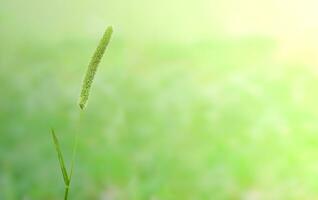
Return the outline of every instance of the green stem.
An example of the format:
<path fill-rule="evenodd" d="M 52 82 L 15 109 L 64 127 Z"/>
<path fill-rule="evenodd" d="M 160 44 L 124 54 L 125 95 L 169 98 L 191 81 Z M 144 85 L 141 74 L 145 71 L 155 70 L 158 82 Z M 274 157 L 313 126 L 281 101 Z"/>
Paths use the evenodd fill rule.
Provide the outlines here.
<path fill-rule="evenodd" d="M 64 196 L 64 200 L 67 200 L 68 198 L 69 189 L 69 185 L 65 185 L 65 191 Z"/>
<path fill-rule="evenodd" d="M 76 158 L 78 143 L 78 137 L 80 129 L 80 127 L 82 119 L 82 115 L 83 113 L 81 109 L 80 112 L 78 119 L 77 117 L 77 124 L 76 129 L 77 129 L 75 133 L 74 140 L 72 156 L 71 165 L 69 176 L 67 184 L 65 184 L 65 187 L 64 200 L 66 200 L 68 199 L 68 195 L 71 182 L 74 169 L 75 162 Z"/>
<path fill-rule="evenodd" d="M 77 117 L 77 128 L 74 138 L 74 142 L 72 156 L 71 166 L 70 170 L 69 181 L 69 185 L 70 183 L 72 178 L 74 166 L 76 158 L 78 142 L 78 137 L 80 129 L 80 127 L 82 119 L 83 112 L 81 109 L 80 112 L 78 119 Z"/>

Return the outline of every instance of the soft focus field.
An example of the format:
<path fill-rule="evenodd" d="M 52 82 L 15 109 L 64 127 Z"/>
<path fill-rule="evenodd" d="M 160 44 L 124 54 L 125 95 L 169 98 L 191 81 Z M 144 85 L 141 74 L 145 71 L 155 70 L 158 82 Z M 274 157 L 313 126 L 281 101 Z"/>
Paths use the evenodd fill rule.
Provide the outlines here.
<path fill-rule="evenodd" d="M 244 0 L 239 2 L 232 0 L 164 1 L 119 1 L 115 0 L 103 1 L 92 0 L 50 1 L 43 0 L 13 1 L 0 0 L 0 200 L 52 200 L 63 199 L 63 181 L 49 131 L 54 126 L 61 141 L 66 160 L 70 159 L 75 130 L 80 129 L 79 149 L 71 191 L 70 199 L 125 200 L 203 200 L 207 199 L 226 200 L 281 200 L 318 199 L 318 96 L 317 92 L 318 78 L 317 17 L 315 9 L 318 5 L 315 1 L 259 1 Z M 98 71 L 85 114 L 81 124 L 76 123 L 79 110 L 77 104 L 82 79 L 89 60 L 107 24 L 114 26 L 114 36 Z"/>

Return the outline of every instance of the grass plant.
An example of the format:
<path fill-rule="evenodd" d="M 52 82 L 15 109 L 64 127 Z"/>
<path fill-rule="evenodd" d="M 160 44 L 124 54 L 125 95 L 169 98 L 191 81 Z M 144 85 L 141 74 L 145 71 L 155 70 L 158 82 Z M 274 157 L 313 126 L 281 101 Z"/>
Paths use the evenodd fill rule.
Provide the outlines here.
<path fill-rule="evenodd" d="M 81 119 L 82 112 L 86 106 L 93 81 L 99 64 L 110 41 L 113 30 L 110 25 L 106 30 L 97 47 L 88 66 L 83 82 L 80 95 L 79 106 L 81 110 L 79 115 Z M 61 170 L 63 177 L 65 189 L 64 194 L 64 200 L 68 200 L 69 192 L 70 185 L 72 178 L 75 160 L 77 150 L 78 136 L 78 130 L 75 134 L 73 149 L 73 154 L 70 168 L 69 173 L 65 165 L 65 161 L 64 160 L 63 155 L 59 141 L 54 129 L 52 127 L 51 132 L 52 136 L 54 145 L 56 150 Z"/>

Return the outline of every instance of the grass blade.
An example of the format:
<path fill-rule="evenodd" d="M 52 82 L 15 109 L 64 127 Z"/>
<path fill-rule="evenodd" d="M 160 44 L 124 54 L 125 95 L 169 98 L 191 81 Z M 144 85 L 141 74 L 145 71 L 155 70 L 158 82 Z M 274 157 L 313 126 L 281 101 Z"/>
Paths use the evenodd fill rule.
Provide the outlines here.
<path fill-rule="evenodd" d="M 65 185 L 69 185 L 69 181 L 66 168 L 64 163 L 63 154 L 62 154 L 60 146 L 54 130 L 55 129 L 51 129 L 51 132 L 52 136 L 56 151 L 58 155 L 58 158 L 61 170 L 63 175 L 63 180 L 64 178 Z"/>
<path fill-rule="evenodd" d="M 82 110 L 85 108 L 89 95 L 91 86 L 99 64 L 104 54 L 105 50 L 109 43 L 113 30 L 111 26 L 109 26 L 106 30 L 96 49 L 90 62 L 85 76 L 84 79 L 81 92 L 80 97 L 79 105 Z"/>

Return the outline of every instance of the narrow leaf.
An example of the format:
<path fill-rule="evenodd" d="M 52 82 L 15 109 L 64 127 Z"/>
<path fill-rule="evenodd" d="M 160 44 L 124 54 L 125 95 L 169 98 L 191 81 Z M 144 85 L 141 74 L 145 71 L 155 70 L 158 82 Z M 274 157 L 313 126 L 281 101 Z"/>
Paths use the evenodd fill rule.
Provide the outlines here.
<path fill-rule="evenodd" d="M 109 26 L 106 30 L 96 49 L 88 66 L 88 68 L 86 74 L 84 78 L 81 92 L 80 96 L 79 105 L 82 110 L 85 108 L 89 95 L 91 86 L 99 64 L 107 46 L 109 43 L 113 30 L 111 26 Z"/>
<path fill-rule="evenodd" d="M 53 140 L 57 154 L 58 154 L 58 158 L 60 166 L 63 176 L 64 181 L 67 186 L 69 183 L 69 181 L 66 168 L 64 163 L 63 154 L 62 154 L 60 146 L 54 130 L 55 129 L 51 129 L 51 133 L 53 138 Z"/>

